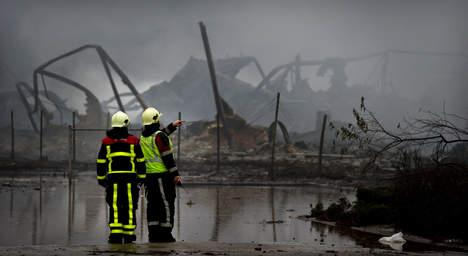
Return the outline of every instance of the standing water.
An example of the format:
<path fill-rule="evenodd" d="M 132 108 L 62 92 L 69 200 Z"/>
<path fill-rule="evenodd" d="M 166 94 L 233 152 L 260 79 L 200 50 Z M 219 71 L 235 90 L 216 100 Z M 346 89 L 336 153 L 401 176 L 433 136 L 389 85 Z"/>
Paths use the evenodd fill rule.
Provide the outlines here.
<path fill-rule="evenodd" d="M 188 186 L 184 189 L 178 189 L 178 198 L 176 202 L 176 214 L 173 235 L 180 241 L 256 242 L 300 242 L 310 244 L 357 246 L 353 238 L 327 227 L 299 220 L 297 216 L 310 213 L 310 203 L 315 204 L 320 201 L 326 206 L 344 196 L 352 200 L 354 199 L 354 193 L 338 189 L 313 186 L 270 187 L 266 186 L 211 186 Z M 0 222 L 2 229 L 0 236 L 0 246 L 51 244 L 106 244 L 108 235 L 107 220 L 108 209 L 105 200 L 104 189 L 98 186 L 93 176 L 80 176 L 69 185 L 67 179 L 56 177 L 43 178 L 43 185 L 39 186 L 39 177 L 25 179 L 17 178 L 12 181 L 4 179 L 0 192 L 0 199 L 3 204 L 0 210 Z M 147 243 L 146 212 L 141 197 L 137 211 L 137 243 Z"/>

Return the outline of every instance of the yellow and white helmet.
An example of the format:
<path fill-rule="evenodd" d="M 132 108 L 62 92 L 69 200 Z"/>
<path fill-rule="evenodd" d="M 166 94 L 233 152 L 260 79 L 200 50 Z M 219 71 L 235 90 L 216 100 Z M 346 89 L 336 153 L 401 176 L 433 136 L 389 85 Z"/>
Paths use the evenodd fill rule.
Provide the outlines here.
<path fill-rule="evenodd" d="M 128 127 L 129 123 L 130 123 L 129 118 L 127 114 L 121 111 L 119 111 L 112 115 L 111 123 L 112 127 Z"/>
<path fill-rule="evenodd" d="M 158 110 L 152 107 L 145 109 L 142 114 L 142 124 L 145 125 L 150 125 L 154 123 L 159 123 L 160 119 L 160 118 L 162 115 Z"/>

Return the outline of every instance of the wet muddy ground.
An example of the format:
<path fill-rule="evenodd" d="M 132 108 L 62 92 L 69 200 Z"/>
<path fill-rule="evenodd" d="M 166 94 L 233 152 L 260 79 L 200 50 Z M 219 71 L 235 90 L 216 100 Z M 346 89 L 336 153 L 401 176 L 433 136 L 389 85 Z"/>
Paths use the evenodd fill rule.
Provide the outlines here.
<path fill-rule="evenodd" d="M 179 188 L 176 209 L 175 225 L 173 233 L 177 240 L 190 244 L 211 242 L 248 244 L 252 245 L 261 243 L 274 244 L 294 244 L 317 250 L 347 251 L 369 249 L 390 249 L 377 242 L 378 237 L 321 224 L 303 221 L 296 217 L 309 213 L 311 204 L 316 204 L 319 200 L 326 206 L 341 197 L 346 197 L 351 201 L 355 200 L 354 190 L 314 186 L 235 186 L 193 185 L 187 184 L 183 189 Z M 2 228 L 0 235 L 0 245 L 4 248 L 15 246 L 50 245 L 73 246 L 77 245 L 106 246 L 108 233 L 107 220 L 108 210 L 104 200 L 104 190 L 98 186 L 92 173 L 77 176 L 69 186 L 69 180 L 61 176 L 29 177 L 1 177 L 0 198 L 3 205 L 0 209 L 0 221 Z M 144 198 L 141 196 L 137 213 L 137 245 L 147 246 L 147 234 Z M 406 243 L 403 251 L 431 252 L 435 249 Z"/>
<path fill-rule="evenodd" d="M 465 254 L 459 253 L 451 253 L 447 254 L 438 252 L 419 253 L 411 252 L 400 252 L 380 249 L 358 248 L 345 247 L 335 248 L 322 247 L 318 248 L 300 244 L 258 244 L 206 242 L 179 242 L 170 244 L 141 244 L 123 245 L 69 246 L 58 246 L 54 245 L 44 246 L 6 247 L 0 247 L 0 255 L 13 255 L 17 256 L 34 255 L 52 255 L 56 256 L 69 255 L 104 255 L 108 256 L 141 255 L 169 255 L 173 256 L 178 255 L 193 255 L 197 256 L 210 255 L 220 255 L 253 256 L 266 255 L 295 256 L 315 255 L 326 256 L 350 256 L 373 255 L 386 256 L 409 255 L 455 255 L 460 256 Z"/>

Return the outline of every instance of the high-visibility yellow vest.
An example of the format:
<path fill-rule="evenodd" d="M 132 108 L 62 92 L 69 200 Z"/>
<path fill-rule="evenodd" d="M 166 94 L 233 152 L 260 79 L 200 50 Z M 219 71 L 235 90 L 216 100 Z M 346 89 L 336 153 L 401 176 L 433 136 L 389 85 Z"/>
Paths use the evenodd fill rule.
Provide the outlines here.
<path fill-rule="evenodd" d="M 140 143 L 145 159 L 146 173 L 163 173 L 168 171 L 167 167 L 163 163 L 160 152 L 155 142 L 155 138 L 159 133 L 163 133 L 162 131 L 158 131 L 151 136 L 145 137 L 140 135 Z M 169 136 L 168 137 L 170 149 L 172 152 L 173 145 L 171 140 Z"/>

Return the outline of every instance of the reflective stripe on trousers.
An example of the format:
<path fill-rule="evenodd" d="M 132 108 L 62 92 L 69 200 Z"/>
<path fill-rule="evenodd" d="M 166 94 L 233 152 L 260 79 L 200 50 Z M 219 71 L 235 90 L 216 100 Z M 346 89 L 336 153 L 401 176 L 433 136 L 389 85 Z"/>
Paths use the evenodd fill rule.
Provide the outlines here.
<path fill-rule="evenodd" d="M 160 177 L 158 180 L 160 192 L 161 192 L 162 197 L 165 209 L 166 217 L 166 222 L 161 222 L 160 225 L 162 227 L 172 227 L 170 220 L 171 212 L 170 214 L 169 204 L 166 198 L 166 197 L 163 185 L 162 180 Z"/>
<path fill-rule="evenodd" d="M 147 216 L 149 231 L 154 227 L 168 228 L 172 229 L 174 220 L 175 209 L 174 205 L 175 201 L 175 187 L 172 176 L 168 174 L 148 174 L 146 181 L 146 189 L 145 189 L 148 207 L 147 208 Z"/>
<path fill-rule="evenodd" d="M 134 194 L 138 191 L 134 191 L 135 185 L 131 183 L 113 183 L 107 188 L 106 192 L 107 202 L 110 208 L 109 215 L 109 227 L 112 234 L 118 234 L 133 235 L 136 233 L 134 231 L 136 227 L 135 223 L 135 219 Z"/>

